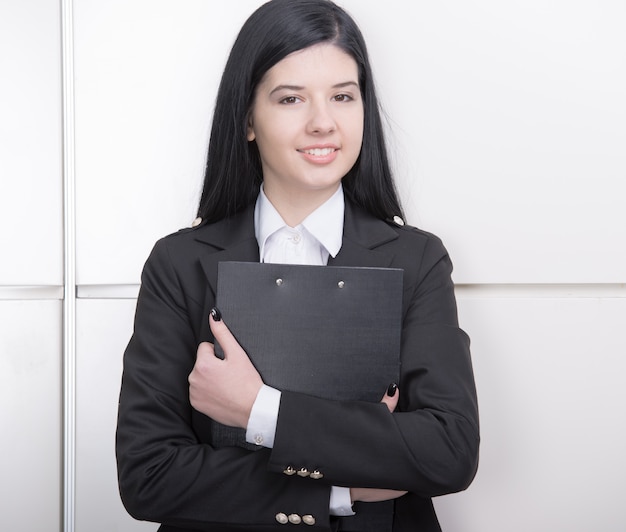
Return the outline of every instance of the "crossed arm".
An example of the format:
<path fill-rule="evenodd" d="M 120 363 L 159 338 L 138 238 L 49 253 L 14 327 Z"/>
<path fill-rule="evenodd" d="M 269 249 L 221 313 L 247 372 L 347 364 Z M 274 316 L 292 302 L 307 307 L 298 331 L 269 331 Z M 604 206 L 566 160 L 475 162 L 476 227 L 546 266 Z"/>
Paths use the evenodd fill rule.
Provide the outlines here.
<path fill-rule="evenodd" d="M 224 352 L 224 360 L 216 357 L 213 344 L 204 341 L 198 346 L 196 363 L 189 377 L 191 405 L 197 410 L 214 420 L 226 425 L 243 428 L 247 427 L 253 405 L 263 384 L 261 377 L 247 355 L 222 320 L 216 320 L 212 312 L 209 318 L 212 333 Z M 376 488 L 366 488 L 350 487 L 350 501 L 378 502 L 397 498 L 405 494 L 407 490 L 396 490 Z M 385 394 L 380 401 L 388 406 L 390 414 L 394 411 L 398 402 L 399 393 L 394 389 L 393 395 Z"/>

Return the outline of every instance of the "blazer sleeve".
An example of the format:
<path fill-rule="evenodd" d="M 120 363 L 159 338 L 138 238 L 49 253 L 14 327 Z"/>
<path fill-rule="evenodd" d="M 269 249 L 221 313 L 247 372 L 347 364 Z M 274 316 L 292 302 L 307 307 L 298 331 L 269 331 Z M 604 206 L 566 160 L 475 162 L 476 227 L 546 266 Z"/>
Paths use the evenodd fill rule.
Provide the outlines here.
<path fill-rule="evenodd" d="M 432 235 L 426 234 L 426 243 L 414 253 L 401 252 L 393 265 L 405 269 L 405 294 L 402 336 L 399 408 L 392 415 L 385 405 L 360 402 L 331 401 L 296 393 L 282 392 L 275 442 L 270 461 L 270 469 L 277 472 L 289 466 L 320 472 L 327 481 L 340 486 L 389 488 L 410 491 L 422 497 L 430 497 L 463 490 L 471 483 L 477 469 L 479 441 L 478 409 L 467 335 L 458 326 L 450 258 L 440 241 Z"/>
<path fill-rule="evenodd" d="M 189 403 L 188 376 L 194 364 L 197 346 L 189 312 L 193 303 L 182 290 L 178 274 L 171 262 L 167 242 L 162 240 L 155 247 L 142 272 L 142 284 L 137 304 L 134 332 L 124 355 L 124 365 L 119 405 L 116 441 L 119 487 L 123 503 L 130 514 L 137 519 L 159 522 L 176 528 L 212 531 L 282 529 L 276 518 L 277 513 L 315 516 L 316 524 L 306 529 L 328 530 L 330 487 L 324 483 L 313 484 L 298 476 L 292 477 L 268 471 L 269 450 L 249 451 L 235 447 L 215 449 L 199 440 L 192 427 L 192 408 Z"/>

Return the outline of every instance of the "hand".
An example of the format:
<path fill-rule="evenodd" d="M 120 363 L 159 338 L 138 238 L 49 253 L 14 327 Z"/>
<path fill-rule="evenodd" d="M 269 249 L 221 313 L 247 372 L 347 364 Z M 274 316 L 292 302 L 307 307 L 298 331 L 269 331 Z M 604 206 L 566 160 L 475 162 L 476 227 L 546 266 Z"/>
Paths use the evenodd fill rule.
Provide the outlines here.
<path fill-rule="evenodd" d="M 386 489 L 368 488 L 350 488 L 350 494 L 352 502 L 360 501 L 365 502 L 377 502 L 395 499 L 405 495 L 408 491 Z M 396 385 L 392 384 L 388 389 L 387 393 L 383 397 L 381 401 L 382 403 L 386 404 L 390 412 L 393 413 L 398 404 L 399 392 Z"/>
<path fill-rule="evenodd" d="M 211 314 L 209 319 L 210 327 L 216 341 L 222 348 L 225 355 L 223 360 L 216 357 L 213 344 L 204 341 L 198 346 L 196 363 L 189 377 L 189 394 L 191 405 L 200 412 L 223 424 L 236 427 L 246 428 L 253 404 L 263 383 L 261 377 L 245 352 L 221 319 L 217 322 Z"/>

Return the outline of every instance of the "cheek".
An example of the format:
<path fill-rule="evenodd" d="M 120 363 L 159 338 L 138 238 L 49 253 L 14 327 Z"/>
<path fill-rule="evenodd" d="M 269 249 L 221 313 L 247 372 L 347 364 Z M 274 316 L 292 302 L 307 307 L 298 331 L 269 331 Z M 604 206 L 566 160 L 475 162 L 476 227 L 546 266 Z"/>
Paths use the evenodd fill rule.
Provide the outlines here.
<path fill-rule="evenodd" d="M 351 130 L 351 136 L 352 142 L 354 146 L 354 149 L 360 152 L 363 140 L 364 129 L 364 125 L 362 121 L 356 121 L 353 126 Z"/>
<path fill-rule="evenodd" d="M 349 123 L 350 138 L 354 144 L 359 146 L 359 148 L 362 143 L 364 130 L 364 115 L 362 109 L 358 112 L 355 112 L 350 118 L 348 123 Z"/>
<path fill-rule="evenodd" d="M 272 128 L 269 129 L 264 128 L 256 131 L 256 142 L 262 158 L 270 158 L 276 154 L 276 148 L 280 147 L 284 142 L 281 138 L 279 132 Z"/>

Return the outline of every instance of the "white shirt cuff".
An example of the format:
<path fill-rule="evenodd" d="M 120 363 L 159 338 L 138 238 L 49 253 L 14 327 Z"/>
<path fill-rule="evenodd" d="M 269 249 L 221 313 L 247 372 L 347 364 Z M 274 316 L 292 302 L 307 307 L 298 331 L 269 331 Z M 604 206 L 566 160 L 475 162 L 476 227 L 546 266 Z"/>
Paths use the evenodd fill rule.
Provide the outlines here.
<path fill-rule="evenodd" d="M 329 505 L 330 509 L 330 514 L 336 516 L 351 516 L 356 514 L 352 509 L 352 503 L 350 495 L 350 489 L 346 487 L 331 486 L 330 501 Z"/>
<path fill-rule="evenodd" d="M 246 442 L 269 448 L 273 448 L 279 410 L 281 395 L 281 391 L 263 384 L 252 407 L 246 431 Z"/>

